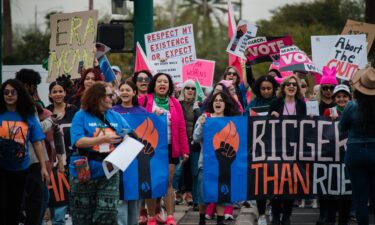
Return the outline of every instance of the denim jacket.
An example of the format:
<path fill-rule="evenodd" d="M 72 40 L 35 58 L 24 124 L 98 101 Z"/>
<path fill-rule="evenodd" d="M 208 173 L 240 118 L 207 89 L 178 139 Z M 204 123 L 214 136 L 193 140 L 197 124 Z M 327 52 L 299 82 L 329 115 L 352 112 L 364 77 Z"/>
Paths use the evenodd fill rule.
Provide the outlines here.
<path fill-rule="evenodd" d="M 339 127 L 341 132 L 349 132 L 347 144 L 358 143 L 375 143 L 375 137 L 371 136 L 368 134 L 364 133 L 364 132 L 361 127 L 362 121 L 361 123 L 361 118 L 360 113 L 358 110 L 358 105 L 356 101 L 352 101 L 348 103 L 343 112 L 339 123 Z"/>

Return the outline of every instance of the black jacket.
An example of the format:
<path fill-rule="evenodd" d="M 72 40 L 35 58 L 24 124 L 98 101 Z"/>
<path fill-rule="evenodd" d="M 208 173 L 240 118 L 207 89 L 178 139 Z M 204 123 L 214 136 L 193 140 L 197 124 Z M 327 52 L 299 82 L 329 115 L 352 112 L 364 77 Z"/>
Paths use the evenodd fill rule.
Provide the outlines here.
<path fill-rule="evenodd" d="M 271 102 L 270 104 L 269 113 L 270 116 L 273 111 L 279 112 L 280 116 L 283 115 L 284 103 L 284 98 L 280 98 L 280 97 Z M 306 104 L 303 100 L 299 99 L 296 99 L 296 115 L 301 116 L 302 116 L 306 115 L 307 111 L 306 110 Z"/>

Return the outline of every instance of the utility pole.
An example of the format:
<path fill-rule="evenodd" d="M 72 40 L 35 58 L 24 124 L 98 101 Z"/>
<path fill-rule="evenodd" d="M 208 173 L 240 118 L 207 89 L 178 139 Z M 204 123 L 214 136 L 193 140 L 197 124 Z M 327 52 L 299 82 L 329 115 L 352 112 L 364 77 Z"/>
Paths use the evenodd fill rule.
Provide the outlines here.
<path fill-rule="evenodd" d="M 93 0 L 89 0 L 89 10 L 93 10 Z"/>
<path fill-rule="evenodd" d="M 153 0 L 134 0 L 134 50 L 138 41 L 144 50 L 145 48 L 144 35 L 153 31 Z"/>
<path fill-rule="evenodd" d="M 34 32 L 38 31 L 37 30 L 37 5 L 35 5 L 34 10 Z"/>

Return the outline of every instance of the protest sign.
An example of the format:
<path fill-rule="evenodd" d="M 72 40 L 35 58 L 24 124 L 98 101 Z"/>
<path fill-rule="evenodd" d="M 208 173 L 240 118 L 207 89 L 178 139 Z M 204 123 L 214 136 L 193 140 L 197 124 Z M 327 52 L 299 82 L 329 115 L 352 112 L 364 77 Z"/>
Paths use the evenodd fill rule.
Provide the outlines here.
<path fill-rule="evenodd" d="M 314 117 L 285 116 L 277 119 L 269 119 L 269 117 L 252 117 L 249 121 L 249 133 L 248 140 L 253 140 L 249 144 L 250 152 L 249 156 L 248 199 L 260 199 L 273 196 L 287 196 L 302 197 L 318 195 L 347 195 L 351 194 L 351 190 L 350 181 L 345 169 L 344 158 L 347 136 L 339 132 L 338 125 L 338 121 L 332 121 L 330 118 Z"/>
<path fill-rule="evenodd" d="M 167 123 L 167 119 L 166 115 L 158 116 L 156 114 L 146 113 L 140 114 L 123 114 L 123 117 L 128 121 L 130 126 L 138 137 L 138 141 L 142 142 L 145 146 L 125 171 L 123 174 L 123 198 L 126 200 L 136 200 L 148 198 L 156 198 L 164 196 L 166 194 L 168 185 L 168 144 Z"/>
<path fill-rule="evenodd" d="M 278 61 L 280 52 L 280 48 L 285 46 L 289 46 L 293 45 L 293 41 L 291 36 L 287 36 L 283 37 L 257 37 L 249 39 L 247 45 L 247 49 L 249 53 L 247 57 L 251 64 L 255 64 L 267 61 Z"/>
<path fill-rule="evenodd" d="M 215 65 L 215 61 L 201 59 L 197 59 L 195 63 L 183 66 L 183 82 L 184 82 L 189 79 L 194 80 L 198 80 L 201 86 L 204 87 L 212 87 L 214 73 Z"/>
<path fill-rule="evenodd" d="M 87 11 L 83 12 L 69 13 L 51 15 L 51 25 L 50 53 L 48 63 L 48 75 L 47 82 L 52 82 L 59 76 L 63 74 L 70 74 L 73 79 L 80 77 L 80 72 L 82 68 L 89 68 L 93 66 L 94 58 L 94 53 L 96 37 L 97 27 L 98 11 Z"/>
<path fill-rule="evenodd" d="M 138 154 L 144 147 L 144 144 L 143 144 L 137 140 L 131 137 L 126 137 L 126 139 L 117 146 L 103 161 L 103 169 L 105 174 L 107 178 L 108 179 L 114 175 L 118 170 L 125 171 Z"/>
<path fill-rule="evenodd" d="M 256 36 L 257 31 L 257 27 L 254 25 L 244 20 L 240 20 L 242 21 L 239 21 L 235 35 L 233 35 L 226 50 L 227 52 L 237 56 L 243 59 L 246 59 L 246 56 L 244 54 L 245 50 L 247 46 L 248 42 L 249 39 Z"/>
<path fill-rule="evenodd" d="M 152 63 L 153 70 L 155 73 L 165 73 L 171 75 L 171 77 L 174 83 L 181 83 L 183 80 L 182 75 L 183 71 L 182 67 L 183 69 L 182 61 L 178 59 L 169 59 L 171 60 L 161 61 L 154 61 L 150 62 Z"/>
<path fill-rule="evenodd" d="M 193 25 L 191 24 L 186 25 L 168 29 L 147 34 L 144 35 L 145 40 L 146 54 L 150 61 L 158 61 L 167 59 L 171 60 L 175 60 L 180 59 L 183 64 L 190 64 L 196 61 L 196 55 L 194 38 Z"/>
<path fill-rule="evenodd" d="M 311 36 L 311 40 L 312 56 L 313 61 L 320 70 L 325 66 L 331 67 L 336 66 L 337 71 L 345 71 L 350 69 L 350 67 L 342 63 L 337 63 L 337 61 L 330 58 L 330 53 L 333 48 L 337 42 L 337 39 L 341 37 L 354 39 L 358 40 L 362 42 L 366 42 L 366 34 L 360 34 L 358 35 L 339 35 L 317 36 Z M 367 63 L 367 54 L 365 50 L 360 57 L 360 61 L 357 69 L 364 69 Z"/>
<path fill-rule="evenodd" d="M 95 58 L 99 60 L 99 59 L 111 50 L 111 48 L 110 48 L 104 44 L 99 42 L 98 41 L 95 45 L 96 49 Z"/>
<path fill-rule="evenodd" d="M 305 114 L 309 115 L 312 115 L 319 116 L 319 102 L 316 100 L 311 100 L 306 102 L 306 109 L 307 113 Z"/>
<path fill-rule="evenodd" d="M 224 117 L 220 118 L 207 118 L 203 130 L 203 176 L 204 198 L 205 202 L 215 202 L 228 203 L 246 200 L 247 186 L 246 174 L 247 174 L 248 159 L 247 148 L 247 127 L 243 125 L 247 123 L 247 117 Z"/>
<path fill-rule="evenodd" d="M 360 34 L 364 34 L 366 35 L 368 44 L 367 49 L 367 53 L 369 53 L 375 38 L 375 24 L 366 23 L 357 21 L 351 20 L 348 19 L 344 28 L 341 34 L 345 35 L 346 34 L 351 35 Z"/>
<path fill-rule="evenodd" d="M 336 77 L 345 80 L 350 80 L 351 78 L 358 69 L 361 58 L 365 53 L 366 55 L 366 50 L 367 42 L 360 41 L 349 37 L 337 37 L 329 58 L 330 60 L 327 65 L 330 69 L 335 65 L 337 69 Z"/>
<path fill-rule="evenodd" d="M 294 46 L 287 46 L 280 48 L 280 61 L 279 65 L 280 71 L 291 71 L 308 72 L 312 72 L 320 74 L 322 74 L 321 70 L 317 68 L 317 67 L 307 56 L 307 55 L 296 46 L 292 45 Z"/>
<path fill-rule="evenodd" d="M 48 186 L 49 191 L 50 195 L 49 206 L 61 206 L 66 205 L 69 203 L 69 199 L 70 185 L 67 178 L 67 175 L 59 171 L 57 167 L 54 167 L 50 173 L 50 182 Z"/>

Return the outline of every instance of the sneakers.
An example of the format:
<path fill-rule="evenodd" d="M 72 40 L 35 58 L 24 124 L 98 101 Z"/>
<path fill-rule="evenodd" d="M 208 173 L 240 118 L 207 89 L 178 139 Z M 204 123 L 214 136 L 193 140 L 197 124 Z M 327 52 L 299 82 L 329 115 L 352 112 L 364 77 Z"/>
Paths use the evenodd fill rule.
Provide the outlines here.
<path fill-rule="evenodd" d="M 154 217 L 149 217 L 148 222 L 147 220 L 147 225 L 157 225 L 157 223 Z"/>
<path fill-rule="evenodd" d="M 191 192 L 186 192 L 184 195 L 183 200 L 184 198 L 185 203 L 189 206 L 193 205 L 193 201 Z"/>
<path fill-rule="evenodd" d="M 234 220 L 233 215 L 229 214 L 224 214 L 224 219 L 227 220 L 233 220 L 233 218 Z"/>
<path fill-rule="evenodd" d="M 319 207 L 318 206 L 317 199 L 313 199 L 311 206 L 311 207 L 315 209 Z"/>
<path fill-rule="evenodd" d="M 154 217 L 158 225 L 159 224 L 165 224 L 166 220 L 165 222 L 163 215 L 162 217 L 163 209 L 160 208 L 162 207 L 156 207 L 155 214 L 155 216 Z"/>
<path fill-rule="evenodd" d="M 212 220 L 213 218 L 213 216 L 208 215 L 210 214 L 205 214 L 205 218 L 208 220 Z"/>
<path fill-rule="evenodd" d="M 176 222 L 173 216 L 171 215 L 169 215 L 166 220 L 166 225 L 176 225 Z"/>
<path fill-rule="evenodd" d="M 144 225 L 148 224 L 147 221 L 148 223 L 147 214 L 147 210 L 145 209 L 141 209 L 140 214 L 139 212 L 138 224 L 140 225 Z"/>
<path fill-rule="evenodd" d="M 302 199 L 301 202 L 298 207 L 301 208 L 305 208 L 306 202 L 306 200 L 304 199 Z"/>
<path fill-rule="evenodd" d="M 179 192 L 175 192 L 175 204 L 178 205 L 182 203 L 183 201 L 183 197 L 181 193 Z"/>
<path fill-rule="evenodd" d="M 258 225 L 267 225 L 267 221 L 265 215 L 261 215 L 258 219 Z"/>

